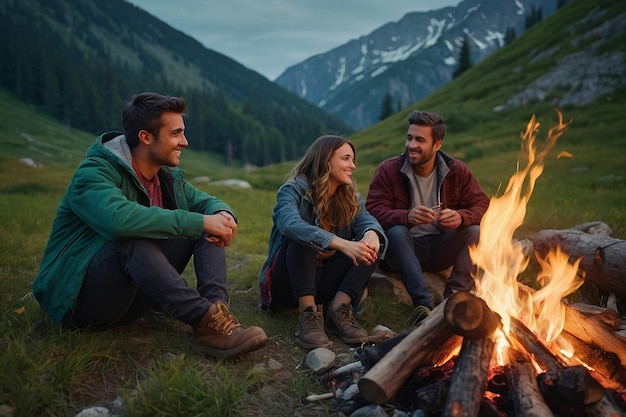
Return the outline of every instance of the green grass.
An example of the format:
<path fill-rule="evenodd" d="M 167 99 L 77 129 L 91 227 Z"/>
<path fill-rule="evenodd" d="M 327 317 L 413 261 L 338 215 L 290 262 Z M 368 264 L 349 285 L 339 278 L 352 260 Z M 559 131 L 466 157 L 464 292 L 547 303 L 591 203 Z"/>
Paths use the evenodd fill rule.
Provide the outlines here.
<path fill-rule="evenodd" d="M 306 407 L 305 395 L 323 392 L 313 375 L 300 369 L 305 353 L 294 344 L 293 331 L 297 319 L 294 315 L 274 316 L 259 315 L 256 308 L 258 275 L 266 254 L 276 187 L 290 168 L 285 166 L 259 170 L 259 178 L 267 177 L 271 187 L 247 190 L 213 186 L 201 183 L 199 187 L 228 201 L 238 213 L 240 224 L 235 242 L 227 251 L 233 312 L 246 324 L 263 326 L 271 340 L 267 348 L 236 360 L 219 361 L 196 354 L 190 346 L 191 329 L 164 315 L 155 313 L 130 326 L 107 332 L 84 332 L 54 327 L 40 310 L 30 293 L 57 204 L 74 169 L 75 163 L 59 163 L 36 168 L 26 167 L 14 157 L 4 157 L 0 179 L 0 309 L 0 374 L 4 376 L 0 385 L 0 404 L 8 404 L 18 416 L 40 415 L 45 416 L 71 415 L 85 407 L 101 404 L 109 405 L 118 397 L 122 398 L 126 415 L 132 416 L 185 415 L 248 415 L 271 416 L 292 415 L 301 407 Z M 584 139 L 591 127 L 578 128 L 576 120 L 560 140 L 560 147 L 574 153 L 574 159 L 549 158 L 528 207 L 527 220 L 519 232 L 527 237 L 544 228 L 563 228 L 593 220 L 603 220 L 612 227 L 616 237 L 626 237 L 626 221 L 623 209 L 626 202 L 622 141 L 611 135 L 604 136 L 601 145 Z M 510 123 L 512 132 L 503 141 L 515 141 L 510 150 L 494 154 L 490 152 L 469 161 L 480 181 L 490 193 L 496 193 L 500 184 L 506 184 L 515 167 L 522 123 Z M 376 296 L 368 299 L 369 305 L 360 321 L 368 329 L 382 323 L 397 331 L 405 327 L 410 308 L 396 300 Z M 361 166 L 357 175 L 364 195 L 374 164 Z M 282 364 L 283 369 L 255 372 L 254 367 L 273 358 Z M 198 168 L 202 157 L 185 153 L 192 172 L 199 176 L 208 174 Z M 318 415 L 333 415 L 327 403 L 316 405 Z M 354 137 L 360 149 L 368 149 L 360 137 Z M 472 152 L 472 142 L 468 140 L 463 151 Z M 193 283 L 191 266 L 184 274 Z M 226 172 L 221 177 L 240 176 L 235 172 Z M 339 343 L 335 351 L 350 351 Z M 398 133 L 396 142 L 401 146 L 404 137 Z M 547 128 L 552 117 L 542 124 Z M 579 172 L 575 167 L 587 167 Z"/>
<path fill-rule="evenodd" d="M 263 190 L 249 190 L 203 185 L 199 187 L 228 201 L 238 214 L 240 221 L 237 237 L 227 253 L 232 311 L 246 325 L 261 325 L 271 338 L 266 348 L 238 359 L 220 361 L 198 354 L 191 346 L 191 328 L 160 312 L 155 312 L 129 326 L 102 332 L 79 331 L 55 327 L 39 308 L 31 293 L 31 284 L 36 274 L 58 202 L 73 171 L 73 166 L 28 168 L 13 158 L 4 158 L 0 184 L 0 323 L 0 404 L 6 404 L 14 410 L 14 416 L 49 416 L 72 415 L 89 406 L 103 405 L 111 407 L 115 398 L 122 398 L 124 415 L 135 416 L 196 415 L 201 416 L 290 416 L 300 407 L 312 408 L 304 399 L 308 394 L 324 392 L 314 376 L 301 366 L 306 353 L 295 344 L 293 335 L 297 319 L 294 314 L 268 315 L 258 313 L 258 274 L 265 258 L 275 193 Z M 394 300 L 381 298 L 369 300 L 370 306 L 360 321 L 369 328 L 375 327 L 382 315 L 393 318 L 384 324 L 399 329 L 410 312 L 409 307 Z M 316 415 L 333 415 L 328 403 L 313 405 Z M 276 370 L 262 367 L 272 358 L 283 366 Z M 195 281 L 191 264 L 183 274 L 193 286 Z M 339 342 L 336 352 L 351 351 Z"/>
<path fill-rule="evenodd" d="M 59 164 L 37 168 L 27 167 L 14 158 L 3 158 L 0 180 L 0 299 L 2 315 L 0 343 L 0 375 L 11 375 L 0 383 L 0 402 L 13 407 L 16 416 L 40 415 L 45 416 L 70 415 L 88 406 L 109 405 L 118 397 L 122 399 L 126 416 L 200 415 L 223 416 L 251 415 L 268 416 L 291 415 L 306 404 L 306 394 L 323 392 L 313 375 L 300 369 L 305 353 L 294 344 L 293 332 L 297 318 L 291 314 L 267 316 L 257 313 L 257 285 L 259 272 L 267 252 L 267 239 L 271 226 L 271 214 L 275 199 L 275 189 L 238 189 L 199 183 L 200 188 L 229 202 L 239 216 L 238 236 L 227 252 L 233 312 L 246 324 L 263 326 L 271 340 L 265 349 L 235 360 L 219 361 L 198 354 L 190 347 L 191 329 L 158 311 L 130 326 L 105 332 L 82 332 L 53 326 L 31 297 L 31 284 L 37 272 L 56 206 L 74 169 L 73 164 Z M 606 138 L 602 147 L 582 144 L 561 147 L 570 150 L 577 146 L 574 159 L 548 159 L 528 208 L 527 222 L 519 232 L 528 236 L 544 228 L 561 228 L 593 220 L 603 220 L 613 227 L 618 237 L 624 237 L 626 220 L 621 209 L 624 205 L 624 172 L 606 166 L 618 163 L 620 142 Z M 397 331 L 404 329 L 411 308 L 383 294 L 367 299 L 368 307 L 359 321 L 368 329 L 382 323 Z M 514 171 L 518 151 L 510 150 L 504 153 L 473 159 L 471 164 L 481 182 L 494 194 Z M 283 369 L 254 371 L 255 366 L 263 365 L 272 358 L 280 362 Z M 373 168 L 360 166 L 359 182 L 365 195 L 367 178 Z M 282 180 L 289 167 L 261 169 Z M 333 415 L 327 403 L 317 405 L 319 415 Z M 191 265 L 183 274 L 193 284 L 193 271 Z M 588 171 L 572 173 L 578 165 L 590 167 Z M 564 143 L 575 128 L 575 124 L 560 140 Z M 339 342 L 334 350 L 350 352 Z M 518 133 L 509 135 L 519 145 Z M 604 163 L 596 162 L 597 155 L 602 155 Z"/>

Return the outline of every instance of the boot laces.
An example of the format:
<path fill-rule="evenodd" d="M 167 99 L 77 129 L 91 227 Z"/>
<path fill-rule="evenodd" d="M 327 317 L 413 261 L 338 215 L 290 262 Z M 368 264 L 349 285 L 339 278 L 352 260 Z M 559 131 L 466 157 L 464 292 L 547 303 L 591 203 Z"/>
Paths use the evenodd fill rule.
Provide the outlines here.
<path fill-rule="evenodd" d="M 311 332 L 320 331 L 322 330 L 322 320 L 320 312 L 316 312 L 310 311 L 312 312 L 305 312 L 304 314 L 302 326 L 302 333 L 306 334 Z"/>
<path fill-rule="evenodd" d="M 356 320 L 349 305 L 345 304 L 341 304 L 335 311 L 335 314 L 340 325 L 345 328 L 352 327 L 358 328 L 360 326 Z"/>
<path fill-rule="evenodd" d="M 217 312 L 212 315 L 211 320 L 208 326 L 217 331 L 224 334 L 230 336 L 233 332 L 236 327 L 242 326 L 238 321 L 232 314 L 225 305 L 221 304 L 217 304 Z"/>

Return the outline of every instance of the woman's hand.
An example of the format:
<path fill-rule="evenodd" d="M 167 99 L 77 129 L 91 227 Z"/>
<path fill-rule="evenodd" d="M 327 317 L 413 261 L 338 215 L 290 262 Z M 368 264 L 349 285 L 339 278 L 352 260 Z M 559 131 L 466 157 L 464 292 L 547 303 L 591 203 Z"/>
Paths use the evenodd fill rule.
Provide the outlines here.
<path fill-rule="evenodd" d="M 363 235 L 365 236 L 361 239 L 364 241 L 371 247 L 374 249 L 377 254 L 380 252 L 380 238 L 377 232 L 373 230 L 369 230 Z"/>
<path fill-rule="evenodd" d="M 365 238 L 359 241 L 350 241 L 336 236 L 328 247 L 341 251 L 345 255 L 352 260 L 355 266 L 361 263 L 368 265 L 372 265 L 378 259 L 378 249 L 379 245 L 376 245 L 365 239 Z"/>

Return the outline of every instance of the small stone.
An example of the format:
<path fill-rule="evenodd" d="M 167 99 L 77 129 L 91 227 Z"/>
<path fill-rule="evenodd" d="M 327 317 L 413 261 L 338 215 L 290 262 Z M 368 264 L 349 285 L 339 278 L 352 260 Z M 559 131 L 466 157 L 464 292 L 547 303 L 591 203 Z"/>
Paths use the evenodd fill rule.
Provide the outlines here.
<path fill-rule="evenodd" d="M 317 374 L 321 374 L 332 368 L 335 364 L 335 353 L 328 349 L 324 348 L 319 348 L 312 350 L 307 354 L 305 364 Z"/>
<path fill-rule="evenodd" d="M 111 413 L 110 412 L 107 408 L 103 407 L 90 407 L 92 408 L 84 409 L 74 417 L 111 417 Z"/>
<path fill-rule="evenodd" d="M 351 413 L 349 417 L 388 417 L 388 414 L 382 406 L 373 404 L 368 405 L 360 408 Z"/>

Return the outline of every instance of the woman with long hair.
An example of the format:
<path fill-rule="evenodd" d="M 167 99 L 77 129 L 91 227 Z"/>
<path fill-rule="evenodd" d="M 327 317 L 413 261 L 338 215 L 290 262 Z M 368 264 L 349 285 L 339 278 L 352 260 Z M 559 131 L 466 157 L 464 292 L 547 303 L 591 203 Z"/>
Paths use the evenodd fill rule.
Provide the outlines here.
<path fill-rule="evenodd" d="M 359 344 L 367 340 L 369 334 L 355 319 L 353 311 L 366 284 L 384 253 L 387 238 L 377 220 L 366 211 L 363 200 L 358 192 L 353 174 L 356 167 L 356 150 L 351 142 L 341 136 L 325 135 L 316 139 L 302 159 L 287 177 L 286 182 L 279 188 L 273 214 L 273 226 L 269 241 L 269 255 L 263 266 L 260 278 L 261 306 L 265 310 L 280 305 L 299 309 L 298 342 L 304 348 L 311 349 L 330 345 L 325 329 L 337 335 L 347 344 Z"/>

